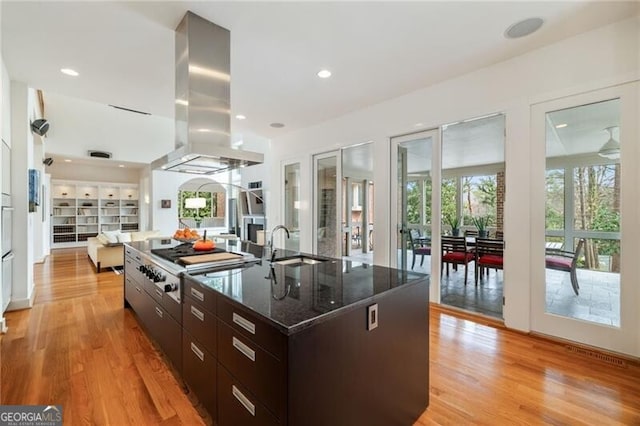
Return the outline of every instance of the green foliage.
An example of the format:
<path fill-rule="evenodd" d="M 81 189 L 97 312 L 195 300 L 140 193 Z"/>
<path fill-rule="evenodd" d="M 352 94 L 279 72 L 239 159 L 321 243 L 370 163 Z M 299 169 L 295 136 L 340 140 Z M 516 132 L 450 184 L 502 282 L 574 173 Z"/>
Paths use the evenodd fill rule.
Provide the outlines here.
<path fill-rule="evenodd" d="M 420 219 L 419 215 L 420 209 L 419 202 L 420 204 L 420 198 L 419 189 L 420 187 L 416 181 L 407 182 L 407 220 L 409 224 L 419 224 Z"/>
<path fill-rule="evenodd" d="M 191 218 L 198 219 L 208 217 L 216 217 L 217 204 L 213 201 L 216 200 L 217 193 L 205 192 L 198 192 L 196 195 L 196 191 L 178 191 L 179 209 L 179 218 Z M 185 207 L 185 200 L 188 198 L 195 198 L 197 194 L 198 197 L 206 198 L 206 205 L 204 208 L 196 209 L 190 209 Z"/>
<path fill-rule="evenodd" d="M 453 229 L 458 229 L 460 225 L 460 219 L 458 216 L 452 215 L 445 215 L 445 223 L 449 225 L 453 231 Z"/>
<path fill-rule="evenodd" d="M 477 229 L 481 232 L 485 231 L 488 226 L 490 223 L 490 218 L 487 216 L 481 216 L 477 217 L 473 217 L 472 220 Z"/>
<path fill-rule="evenodd" d="M 456 184 L 455 179 L 442 179 L 442 185 L 441 190 L 442 214 L 443 218 L 450 216 L 457 216 L 456 207 Z"/>

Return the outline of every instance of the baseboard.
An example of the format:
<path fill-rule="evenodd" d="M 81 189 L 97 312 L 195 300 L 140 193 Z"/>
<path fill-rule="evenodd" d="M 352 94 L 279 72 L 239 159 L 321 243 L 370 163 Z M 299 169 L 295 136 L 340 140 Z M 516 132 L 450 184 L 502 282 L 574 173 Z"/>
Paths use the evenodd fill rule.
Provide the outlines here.
<path fill-rule="evenodd" d="M 34 302 L 35 296 L 35 289 L 33 290 L 30 298 L 18 299 L 19 300 L 12 299 L 9 303 L 6 311 L 14 311 L 19 310 L 28 309 L 32 308 Z"/>
<path fill-rule="evenodd" d="M 0 317 L 0 333 L 4 334 L 5 333 L 8 331 L 8 327 L 6 325 L 6 320 L 3 316 L 1 319 Z"/>

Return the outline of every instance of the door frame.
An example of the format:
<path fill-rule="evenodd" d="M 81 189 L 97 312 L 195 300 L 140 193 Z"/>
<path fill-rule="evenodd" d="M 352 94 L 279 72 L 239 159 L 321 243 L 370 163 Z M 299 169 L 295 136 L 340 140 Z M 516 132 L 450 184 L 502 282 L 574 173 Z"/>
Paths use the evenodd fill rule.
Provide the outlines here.
<path fill-rule="evenodd" d="M 636 256 L 640 249 L 640 224 L 637 189 L 640 183 L 638 139 L 640 126 L 637 122 L 639 84 L 636 82 L 565 97 L 532 105 L 530 113 L 531 123 L 530 129 L 531 133 L 530 153 L 531 163 L 531 232 L 530 236 L 531 286 L 531 330 L 538 333 L 550 335 L 613 351 L 636 356 L 640 355 L 640 332 L 637 326 L 640 320 L 637 308 L 640 304 L 640 294 L 634 282 L 640 271 Z M 546 113 L 553 111 L 609 100 L 620 98 L 620 141 L 623 154 L 620 159 L 621 169 L 621 220 L 620 324 L 620 328 L 612 326 L 546 313 L 545 247 L 545 206 L 546 201 L 545 184 L 546 162 Z"/>
<path fill-rule="evenodd" d="M 397 246 L 397 235 L 400 230 L 400 222 L 398 217 L 396 201 L 399 195 L 398 174 L 398 151 L 401 143 L 423 138 L 432 138 L 431 157 L 431 179 L 432 183 L 431 206 L 432 210 L 431 233 L 432 237 L 431 246 L 430 302 L 440 303 L 440 238 L 432 238 L 441 235 L 441 220 L 433 220 L 433 218 L 441 218 L 441 204 L 440 200 L 441 194 L 441 128 L 437 127 L 423 131 L 391 137 L 390 142 L 390 225 L 389 233 L 390 237 L 389 263 L 391 267 L 398 268 L 397 259 L 397 251 L 402 248 Z"/>
<path fill-rule="evenodd" d="M 342 182 L 342 149 L 339 149 L 321 153 L 313 154 L 312 159 L 312 170 L 313 176 L 312 180 L 313 202 L 312 237 L 313 250 L 313 254 L 318 254 L 318 214 L 320 191 L 318 191 L 317 164 L 319 160 L 332 157 L 336 157 L 336 219 L 335 227 L 336 233 L 336 248 L 335 257 L 339 258 L 343 256 L 341 254 L 342 234 L 342 192 L 341 188 Z"/>

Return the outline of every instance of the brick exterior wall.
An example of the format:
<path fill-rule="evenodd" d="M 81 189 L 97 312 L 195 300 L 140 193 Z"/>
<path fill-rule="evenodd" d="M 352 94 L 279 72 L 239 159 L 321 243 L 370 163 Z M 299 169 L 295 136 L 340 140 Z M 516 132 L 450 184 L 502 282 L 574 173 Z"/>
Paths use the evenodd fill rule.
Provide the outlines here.
<path fill-rule="evenodd" d="M 504 211 L 505 187 L 505 175 L 504 171 L 502 171 L 497 173 L 496 182 L 496 229 L 499 231 L 503 231 Z"/>

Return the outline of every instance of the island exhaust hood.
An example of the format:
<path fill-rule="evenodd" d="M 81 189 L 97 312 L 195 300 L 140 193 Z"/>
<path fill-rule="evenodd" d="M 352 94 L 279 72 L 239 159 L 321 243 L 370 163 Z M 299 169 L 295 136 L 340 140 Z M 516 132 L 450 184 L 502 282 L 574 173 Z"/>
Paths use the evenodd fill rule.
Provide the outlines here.
<path fill-rule="evenodd" d="M 212 174 L 262 163 L 264 154 L 231 148 L 230 119 L 230 31 L 210 22 L 193 13 L 188 11 L 176 29 L 175 34 L 176 81 L 175 88 L 175 150 L 151 163 L 151 168 L 194 174 Z"/>

